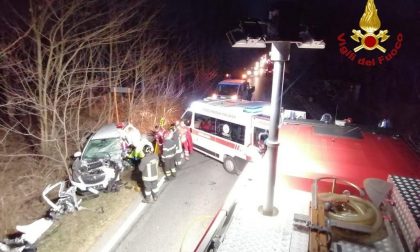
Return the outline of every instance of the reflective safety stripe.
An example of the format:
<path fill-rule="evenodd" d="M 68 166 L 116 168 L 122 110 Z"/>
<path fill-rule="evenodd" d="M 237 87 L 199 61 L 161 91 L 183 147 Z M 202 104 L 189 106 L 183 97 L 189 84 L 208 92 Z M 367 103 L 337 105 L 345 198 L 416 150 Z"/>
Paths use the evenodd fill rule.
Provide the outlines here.
<path fill-rule="evenodd" d="M 236 150 L 239 149 L 239 145 L 229 140 L 227 140 L 221 137 L 215 136 L 211 134 L 201 131 L 194 129 L 192 131 L 193 136 L 194 135 L 198 135 L 196 136 L 204 137 L 211 140 L 213 142 L 217 142 L 215 143 L 221 144 L 225 146 Z"/>
<path fill-rule="evenodd" d="M 158 172 L 157 168 L 158 162 L 157 160 L 151 160 L 150 163 L 148 163 L 146 167 L 146 171 L 142 177 L 143 181 L 154 181 L 158 179 Z"/>
<path fill-rule="evenodd" d="M 164 147 L 163 146 L 163 151 L 170 151 L 176 148 L 176 145 L 174 145 L 168 148 Z"/>
<path fill-rule="evenodd" d="M 152 192 L 155 194 L 157 194 L 159 191 L 157 188 L 156 189 L 152 189 Z"/>
<path fill-rule="evenodd" d="M 145 190 L 144 194 L 145 192 L 145 196 L 150 196 L 151 195 L 151 191 L 147 191 Z"/>
<path fill-rule="evenodd" d="M 165 173 L 168 177 L 169 176 L 171 175 L 171 171 L 165 171 Z"/>
<path fill-rule="evenodd" d="M 172 154 L 168 155 L 162 155 L 162 158 L 170 158 L 175 156 L 175 154 Z"/>
<path fill-rule="evenodd" d="M 176 153 L 182 153 L 183 150 L 181 141 L 178 141 L 177 145 L 176 146 Z"/>
<path fill-rule="evenodd" d="M 158 180 L 158 176 L 156 175 L 157 176 L 149 177 L 142 177 L 143 181 L 154 181 Z"/>
<path fill-rule="evenodd" d="M 174 172 L 172 173 L 176 172 L 176 169 L 175 168 L 171 168 L 171 172 Z"/>

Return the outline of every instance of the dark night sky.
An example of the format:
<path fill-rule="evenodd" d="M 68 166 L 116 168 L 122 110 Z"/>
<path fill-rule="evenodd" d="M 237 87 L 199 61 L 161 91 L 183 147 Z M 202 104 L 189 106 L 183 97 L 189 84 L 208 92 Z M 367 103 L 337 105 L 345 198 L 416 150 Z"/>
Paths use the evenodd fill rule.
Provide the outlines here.
<path fill-rule="evenodd" d="M 180 24 L 189 23 L 188 28 L 192 34 L 199 36 L 205 36 L 209 39 L 221 44 L 227 43 L 225 32 L 238 26 L 238 21 L 247 17 L 256 17 L 267 20 L 268 14 L 268 9 L 276 3 L 285 1 L 273 1 L 233 0 L 229 1 L 215 0 L 192 1 L 188 0 L 168 1 L 168 8 L 181 19 Z M 339 64 L 348 65 L 338 51 L 337 35 L 344 33 L 350 37 L 352 29 L 360 29 L 359 20 L 365 8 L 366 1 L 326 0 L 309 0 L 297 1 L 302 8 L 301 21 L 310 25 L 314 32 L 327 42 L 327 48 L 325 52 L 329 58 Z M 391 36 L 383 45 L 387 48 L 393 48 L 396 36 L 400 31 L 404 36 L 404 43 L 397 57 L 412 64 L 417 60 L 412 56 L 419 53 L 420 33 L 418 28 L 420 24 L 420 2 L 416 0 L 402 0 L 397 2 L 381 0 L 376 0 L 375 4 L 382 23 L 381 29 L 388 29 Z M 230 49 L 240 51 L 241 55 L 247 53 L 242 49 Z M 248 54 L 254 54 L 248 48 Z M 375 51 L 370 56 L 377 56 Z M 351 40 L 352 46 L 357 46 Z"/>
<path fill-rule="evenodd" d="M 395 45 L 397 33 L 403 33 L 402 45 L 397 54 L 392 60 L 380 66 L 376 61 L 375 67 L 362 66 L 352 61 L 340 54 L 337 36 L 344 32 L 347 46 L 351 50 L 359 44 L 349 38 L 353 29 L 360 29 L 359 20 L 364 11 L 367 0 L 356 1 L 340 0 L 258 0 L 161 0 L 154 3 L 161 3 L 165 22 L 171 26 L 174 32 L 182 35 L 186 43 L 193 42 L 199 47 L 216 49 L 216 55 L 219 59 L 219 65 L 222 73 L 249 66 L 253 60 L 269 50 L 246 49 L 232 48 L 225 35 L 227 31 L 237 27 L 239 19 L 254 17 L 266 20 L 268 16 L 268 10 L 279 3 L 289 2 L 296 3 L 301 7 L 300 20 L 308 25 L 317 37 L 324 39 L 327 45 L 326 50 L 304 50 L 293 48 L 290 62 L 288 64 L 288 78 L 293 79 L 305 69 L 312 65 L 311 71 L 307 74 L 306 79 L 338 79 L 361 83 L 371 89 L 367 94 L 378 92 L 389 92 L 389 96 L 384 94 L 379 102 L 385 102 L 384 99 L 394 99 L 398 101 L 409 100 L 420 104 L 420 82 L 419 77 L 420 61 L 418 55 L 420 55 L 420 0 L 402 0 L 398 1 L 380 0 L 374 0 L 382 24 L 380 29 L 387 29 L 391 37 L 385 42 L 381 44 L 390 52 Z M 356 54 L 358 58 L 378 58 L 381 54 L 377 50 L 372 51 L 363 50 Z M 22 0 L 16 0 L 17 6 L 24 6 L 19 2 L 27 2 Z M 289 15 L 289 10 L 283 10 L 283 15 Z M 382 88 L 390 85 L 396 86 L 391 88 Z M 1 12 L 7 11 L 3 7 Z"/>
<path fill-rule="evenodd" d="M 337 36 L 341 33 L 351 34 L 351 29 L 359 29 L 358 24 L 365 7 L 367 0 L 355 1 L 337 0 L 217 0 L 161 0 L 162 6 L 167 22 L 182 34 L 186 33 L 193 37 L 199 37 L 208 41 L 216 46 L 224 47 L 222 51 L 228 55 L 219 55 L 223 57 L 245 57 L 244 55 L 249 54 L 251 58 L 256 54 L 254 50 L 232 49 L 228 50 L 229 44 L 224 34 L 229 30 L 237 27 L 239 20 L 249 17 L 253 17 L 265 20 L 268 18 L 268 10 L 279 3 L 290 2 L 298 4 L 302 9 L 300 16 L 301 21 L 310 25 L 316 34 L 327 42 L 327 48 L 325 52 L 329 58 L 345 65 L 350 62 L 342 62 L 343 58 L 338 52 Z M 390 48 L 394 45 L 396 33 L 401 32 L 404 36 L 404 43 L 397 57 L 410 62 L 411 65 L 415 64 L 413 55 L 419 55 L 420 39 L 420 0 L 401 0 L 397 2 L 385 0 L 374 0 L 382 23 L 381 29 L 388 29 L 391 38 L 383 45 Z M 11 2 L 19 8 L 26 5 L 27 0 L 16 0 Z M 0 0 L 3 6 L 0 11 L 3 17 L 9 13 L 8 8 L 4 8 L 4 2 L 9 0 Z M 285 10 L 284 15 L 290 12 Z"/>
<path fill-rule="evenodd" d="M 359 21 L 365 9 L 367 0 L 356 1 L 338 0 L 308 0 L 274 1 L 232 0 L 228 1 L 216 0 L 192 1 L 188 0 L 168 1 L 169 8 L 182 17 L 183 23 L 190 23 L 192 36 L 200 36 L 212 41 L 213 45 L 221 48 L 220 53 L 222 68 L 229 71 L 251 65 L 254 59 L 263 54 L 264 50 L 231 48 L 225 36 L 226 31 L 237 27 L 239 20 L 249 17 L 256 17 L 267 21 L 268 9 L 277 4 L 287 2 L 299 3 L 301 9 L 300 20 L 308 25 L 316 36 L 323 39 L 327 45 L 326 50 L 305 50 L 293 48 L 286 78 L 293 80 L 306 69 L 310 69 L 299 85 L 302 90 L 311 89 L 304 84 L 314 80 L 342 80 L 363 85 L 360 101 L 363 106 L 375 111 L 377 104 L 388 103 L 402 110 L 402 103 L 420 104 L 420 61 L 418 56 L 420 53 L 420 0 L 402 0 L 398 1 L 374 0 L 381 23 L 380 30 L 388 30 L 390 38 L 381 44 L 389 53 L 395 46 L 397 34 L 401 33 L 403 37 L 402 45 L 397 54 L 391 61 L 378 65 L 378 56 L 385 56 L 377 50 L 372 51 L 362 50 L 357 53 L 357 58 L 375 59 L 376 66 L 364 66 L 341 55 L 337 37 L 344 32 L 346 41 L 346 47 L 351 50 L 360 44 L 350 39 L 353 29 L 362 30 L 359 26 Z M 289 11 L 282 11 L 286 16 Z"/>

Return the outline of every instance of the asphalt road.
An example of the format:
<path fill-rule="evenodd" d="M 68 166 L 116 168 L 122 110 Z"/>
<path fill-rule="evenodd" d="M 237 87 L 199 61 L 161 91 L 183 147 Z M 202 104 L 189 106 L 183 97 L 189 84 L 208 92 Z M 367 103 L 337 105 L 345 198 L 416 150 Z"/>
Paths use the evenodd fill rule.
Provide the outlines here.
<path fill-rule="evenodd" d="M 121 242 L 115 251 L 121 252 L 130 251 L 145 251 L 149 252 L 160 251 L 193 251 L 195 247 L 211 222 L 214 216 L 222 205 L 226 196 L 234 184 L 238 177 L 227 173 L 223 168 L 221 163 L 196 152 L 190 158 L 178 172 L 176 179 L 164 184 L 157 202 L 148 205 L 139 219 L 128 234 Z"/>

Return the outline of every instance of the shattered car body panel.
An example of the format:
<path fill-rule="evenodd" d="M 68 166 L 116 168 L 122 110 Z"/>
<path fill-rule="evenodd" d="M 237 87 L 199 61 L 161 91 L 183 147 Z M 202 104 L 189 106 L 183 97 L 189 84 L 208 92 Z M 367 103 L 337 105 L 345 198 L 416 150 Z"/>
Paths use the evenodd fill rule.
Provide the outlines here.
<path fill-rule="evenodd" d="M 132 144 L 141 151 L 147 145 L 153 149 L 152 143 L 140 134 L 139 130 L 129 123 L 123 124 L 122 123 L 116 124 L 111 123 L 103 126 L 95 133 L 90 136 L 85 145 L 82 152 L 76 152 L 74 156 L 76 158 L 72 165 L 72 174 L 70 179 L 72 184 L 76 186 L 81 191 L 89 191 L 96 194 L 101 190 L 107 189 L 109 191 L 114 191 L 115 181 L 119 181 L 119 176 L 124 168 L 123 158 L 126 156 L 127 147 Z"/>
<path fill-rule="evenodd" d="M 79 166 L 96 160 L 110 157 L 110 159 L 116 162 L 121 163 L 127 149 L 128 145 L 133 144 L 141 151 L 147 145 L 153 148 L 152 143 L 142 136 L 139 130 L 129 123 L 125 124 L 117 124 L 111 123 L 103 126 L 87 140 L 82 152 L 76 152 L 75 157 L 77 158 L 73 164 L 73 170 Z"/>

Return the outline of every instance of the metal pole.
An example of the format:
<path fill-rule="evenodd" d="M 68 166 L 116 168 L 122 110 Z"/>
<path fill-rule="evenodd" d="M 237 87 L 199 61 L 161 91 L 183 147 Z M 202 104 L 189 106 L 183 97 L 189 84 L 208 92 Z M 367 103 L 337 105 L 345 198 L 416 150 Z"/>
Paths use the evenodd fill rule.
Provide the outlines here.
<path fill-rule="evenodd" d="M 263 215 L 273 216 L 277 214 L 278 210 L 273 206 L 275 182 L 276 180 L 277 156 L 279 143 L 278 139 L 279 133 L 279 127 L 282 101 L 285 67 L 285 62 L 290 59 L 290 42 L 273 42 L 271 48 L 271 59 L 274 63 L 271 100 L 271 109 L 270 120 L 269 135 L 267 143 L 267 150 L 269 166 L 268 175 L 266 200 L 262 210 Z"/>

